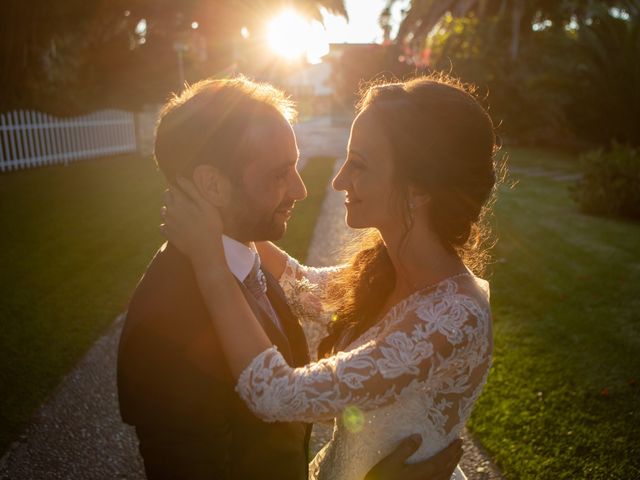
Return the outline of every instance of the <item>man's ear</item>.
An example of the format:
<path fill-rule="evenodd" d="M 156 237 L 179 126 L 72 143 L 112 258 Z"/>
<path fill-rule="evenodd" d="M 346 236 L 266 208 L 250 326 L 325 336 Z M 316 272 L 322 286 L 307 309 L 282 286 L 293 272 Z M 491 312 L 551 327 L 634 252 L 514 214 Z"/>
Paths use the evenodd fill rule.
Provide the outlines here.
<path fill-rule="evenodd" d="M 196 187 L 209 203 L 217 207 L 225 206 L 229 203 L 231 196 L 231 190 L 232 186 L 229 178 L 220 172 L 216 167 L 209 165 L 199 165 L 195 167 L 193 174 L 193 181 Z"/>
<path fill-rule="evenodd" d="M 429 203 L 430 199 L 430 195 L 422 189 L 411 185 L 408 188 L 408 197 L 410 205 L 413 205 L 413 208 L 418 208 Z"/>

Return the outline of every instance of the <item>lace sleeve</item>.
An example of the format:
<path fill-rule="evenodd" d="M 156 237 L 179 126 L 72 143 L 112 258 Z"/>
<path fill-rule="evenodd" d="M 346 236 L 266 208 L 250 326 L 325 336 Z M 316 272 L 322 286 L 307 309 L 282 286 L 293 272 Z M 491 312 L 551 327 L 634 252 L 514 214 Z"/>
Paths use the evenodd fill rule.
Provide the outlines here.
<path fill-rule="evenodd" d="M 279 281 L 294 315 L 299 319 L 305 333 L 312 361 L 317 359 L 317 349 L 320 342 L 328 333 L 327 328 L 333 313 L 325 310 L 323 301 L 327 286 L 332 276 L 342 268 L 341 266 L 320 268 L 301 265 L 295 258 L 289 257 L 284 271 Z"/>
<path fill-rule="evenodd" d="M 338 416 L 345 408 L 354 406 L 366 411 L 393 403 L 409 386 L 467 396 L 472 396 L 488 371 L 490 352 L 490 315 L 488 305 L 470 296 L 457 293 L 454 284 L 427 296 L 417 295 L 393 308 L 385 318 L 385 327 L 383 332 L 358 347 L 300 368 L 292 369 L 275 348 L 267 349 L 255 358 L 240 376 L 236 389 L 247 404 L 258 416 L 268 421 L 316 421 Z"/>

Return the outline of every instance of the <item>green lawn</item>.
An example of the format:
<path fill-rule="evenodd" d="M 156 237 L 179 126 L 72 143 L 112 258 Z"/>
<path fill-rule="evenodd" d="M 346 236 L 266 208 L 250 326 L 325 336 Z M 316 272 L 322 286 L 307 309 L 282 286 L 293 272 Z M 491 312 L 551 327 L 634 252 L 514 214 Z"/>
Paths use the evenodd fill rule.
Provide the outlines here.
<path fill-rule="evenodd" d="M 502 187 L 496 209 L 495 221 L 499 238 L 491 279 L 494 316 L 495 357 L 488 383 L 472 417 L 470 428 L 492 454 L 508 479 L 640 479 L 640 303 L 640 224 L 589 216 L 579 213 L 568 192 L 569 181 L 522 173 L 554 168 L 565 174 L 576 170 L 577 162 L 571 157 L 532 150 L 514 150 L 510 152 L 510 165 L 517 183 L 513 188 Z"/>
<path fill-rule="evenodd" d="M 330 157 L 315 157 L 306 164 L 302 174 L 307 190 L 308 195 L 304 201 L 296 203 L 293 215 L 289 222 L 285 236 L 277 244 L 295 258 L 303 262 L 306 258 L 314 227 L 320 212 L 325 195 L 327 186 L 331 178 L 336 158 Z"/>
<path fill-rule="evenodd" d="M 76 163 L 66 167 L 59 166 L 0 174 L 0 215 L 4 227 L 0 242 L 0 291 L 4 292 L 0 302 L 0 453 L 4 450 L 26 424 L 37 407 L 126 306 L 128 298 L 145 267 L 162 240 L 158 230 L 163 181 L 151 159 L 134 156 L 122 156 Z M 289 233 L 283 241 L 285 247 L 304 259 L 315 220 L 320 208 L 333 163 L 332 159 L 320 158 L 310 160 L 302 176 L 308 184 L 309 199 L 296 208 Z"/>

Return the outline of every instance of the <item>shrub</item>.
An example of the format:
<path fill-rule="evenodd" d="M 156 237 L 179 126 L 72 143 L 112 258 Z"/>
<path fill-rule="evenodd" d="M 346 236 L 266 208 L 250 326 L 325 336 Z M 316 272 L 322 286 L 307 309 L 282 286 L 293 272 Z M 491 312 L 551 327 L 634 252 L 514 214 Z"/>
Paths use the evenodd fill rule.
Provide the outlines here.
<path fill-rule="evenodd" d="M 582 211 L 586 213 L 619 216 L 636 219 L 640 219 L 640 150 L 631 147 L 614 144 L 611 150 L 607 151 L 599 150 L 590 152 L 582 156 L 583 176 L 572 189 L 572 196 L 579 205 Z"/>

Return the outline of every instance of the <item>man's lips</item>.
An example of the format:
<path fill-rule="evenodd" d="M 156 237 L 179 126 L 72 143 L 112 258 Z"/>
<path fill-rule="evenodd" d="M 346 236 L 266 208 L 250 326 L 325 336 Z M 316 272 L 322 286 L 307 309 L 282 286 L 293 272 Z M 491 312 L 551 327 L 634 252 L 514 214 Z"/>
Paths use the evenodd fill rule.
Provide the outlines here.
<path fill-rule="evenodd" d="M 278 214 L 282 215 L 286 217 L 290 217 L 292 214 L 293 209 L 293 205 L 290 205 L 276 210 L 275 213 Z"/>
<path fill-rule="evenodd" d="M 346 206 L 347 205 L 351 205 L 356 204 L 361 202 L 360 200 L 353 198 L 347 197 L 345 201 Z"/>

